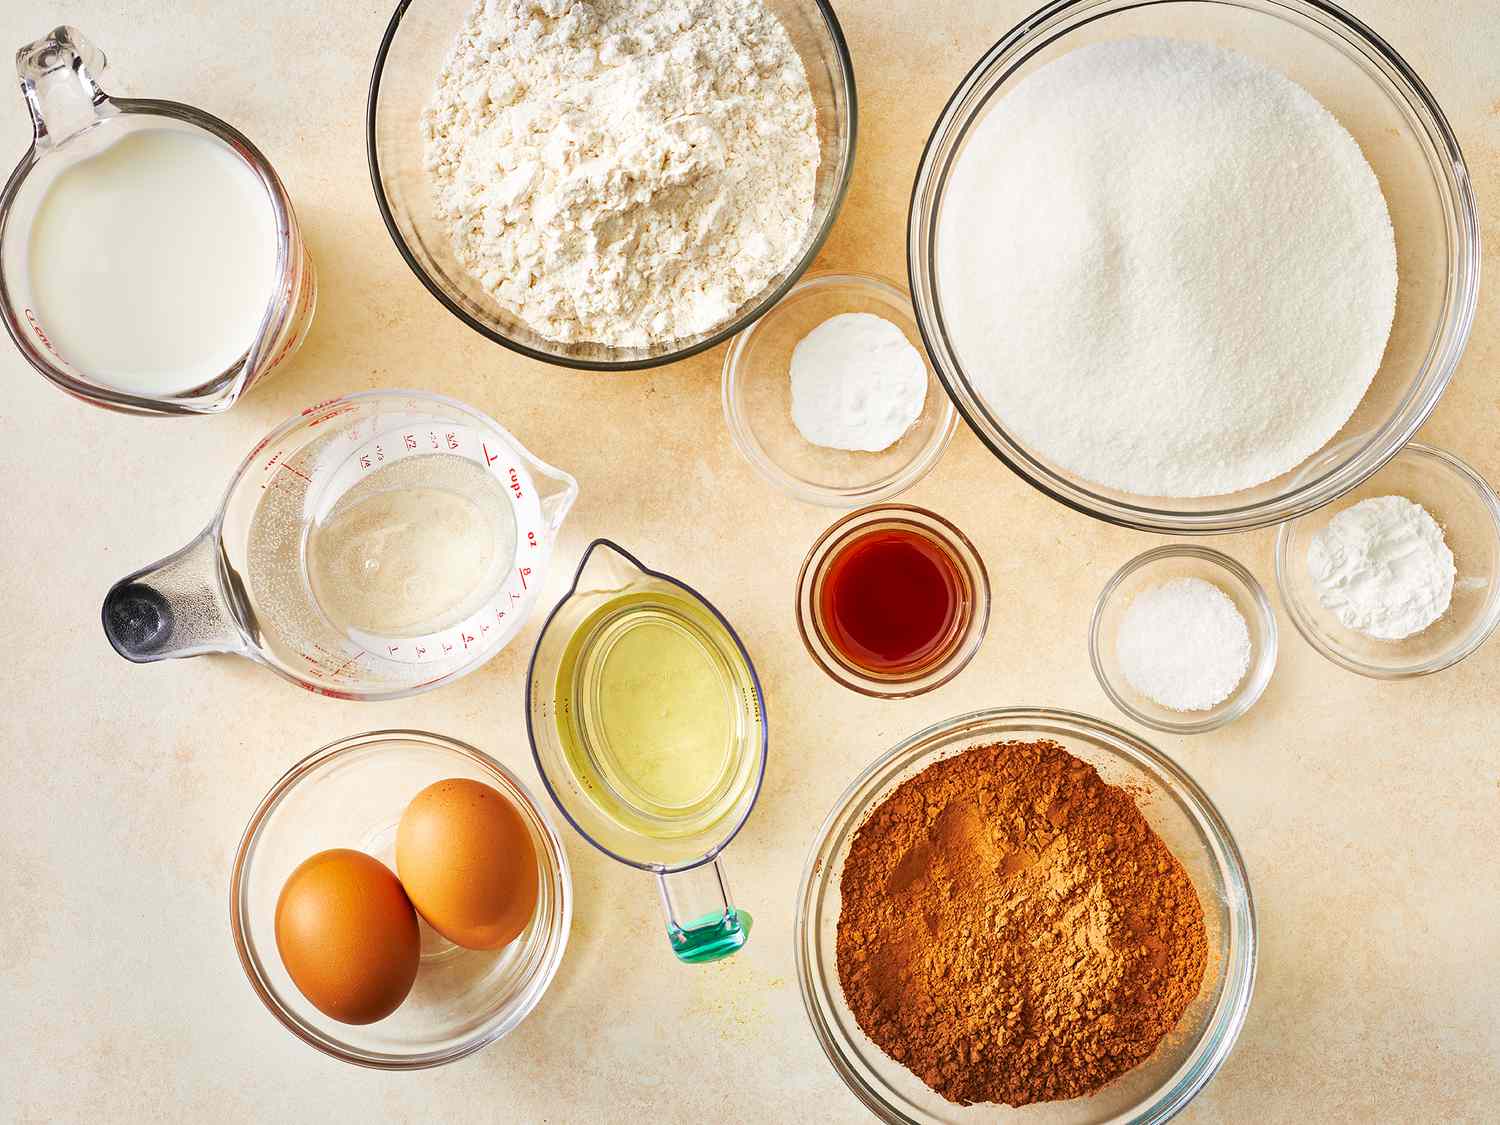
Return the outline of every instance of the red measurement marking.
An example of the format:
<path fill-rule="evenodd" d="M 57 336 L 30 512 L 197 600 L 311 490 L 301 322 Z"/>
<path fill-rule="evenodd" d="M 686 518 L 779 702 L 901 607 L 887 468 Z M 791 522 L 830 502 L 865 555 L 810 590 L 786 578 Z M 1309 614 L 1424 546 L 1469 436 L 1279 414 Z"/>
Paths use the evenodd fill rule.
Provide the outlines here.
<path fill-rule="evenodd" d="M 516 498 L 520 499 L 523 495 L 518 473 L 514 467 L 509 468 L 509 476 L 511 484 L 511 488 Z"/>
<path fill-rule="evenodd" d="M 480 632 L 481 636 L 487 634 L 489 630 L 489 625 L 485 624 L 480 624 Z"/>
<path fill-rule="evenodd" d="M 26 308 L 23 313 L 34 333 L 46 349 L 56 358 L 65 363 L 67 362 L 55 349 L 50 339 L 41 326 L 32 309 Z"/>
<path fill-rule="evenodd" d="M 472 635 L 461 632 L 461 636 L 465 649 L 467 650 L 469 646 L 475 639 Z"/>
<path fill-rule="evenodd" d="M 451 643 L 445 642 L 440 642 L 443 654 L 448 654 L 452 652 L 452 647 Z"/>
<path fill-rule="evenodd" d="M 511 599 L 513 604 L 521 600 L 519 595 L 516 594 L 512 591 L 506 591 Z"/>
<path fill-rule="evenodd" d="M 388 645 L 388 653 L 393 656 L 398 654 L 400 651 L 400 646 L 392 644 L 393 645 Z"/>
<path fill-rule="evenodd" d="M 417 447 L 416 437 L 411 433 L 407 433 L 403 435 L 403 442 L 405 449 L 414 451 Z"/>
<path fill-rule="evenodd" d="M 445 435 L 446 444 L 450 450 L 457 450 L 459 447 L 459 443 L 454 432 L 449 431 Z"/>
<path fill-rule="evenodd" d="M 286 462 L 282 462 L 279 467 L 289 472 L 310 484 L 312 479 Z"/>
<path fill-rule="evenodd" d="M 356 662 L 366 654 L 364 650 L 360 650 L 357 654 L 348 658 L 336 668 L 334 670 L 331 675 L 336 677 L 344 672 L 348 667 Z"/>
<path fill-rule="evenodd" d="M 419 657 L 425 656 L 427 651 L 425 647 L 421 645 L 415 646 L 416 655 Z"/>
<path fill-rule="evenodd" d="M 535 531 L 527 531 L 527 539 L 530 546 L 534 548 L 538 547 L 539 543 Z"/>
<path fill-rule="evenodd" d="M 493 455 L 488 451 L 487 444 L 482 442 L 481 446 L 485 459 L 486 467 L 492 464 L 498 459 L 497 455 Z"/>
<path fill-rule="evenodd" d="M 436 450 L 440 448 L 440 441 L 437 433 L 429 430 L 428 435 L 433 449 Z"/>

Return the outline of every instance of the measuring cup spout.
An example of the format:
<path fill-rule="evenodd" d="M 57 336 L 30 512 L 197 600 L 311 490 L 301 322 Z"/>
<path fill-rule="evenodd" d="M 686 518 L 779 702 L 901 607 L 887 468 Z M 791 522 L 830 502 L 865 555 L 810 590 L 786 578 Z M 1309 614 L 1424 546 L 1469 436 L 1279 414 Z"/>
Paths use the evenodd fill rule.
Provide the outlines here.
<path fill-rule="evenodd" d="M 15 58 L 22 92 L 32 117 L 36 147 L 40 149 L 60 145 L 112 111 L 107 97 L 95 78 L 106 66 L 106 56 L 75 28 L 60 26 L 41 39 L 20 49 Z"/>
<path fill-rule="evenodd" d="M 105 595 L 101 618 L 107 639 L 121 656 L 137 664 L 215 652 L 248 653 L 249 644 L 236 622 L 226 590 L 225 573 L 218 536 L 212 526 L 181 550 L 118 581 Z"/>

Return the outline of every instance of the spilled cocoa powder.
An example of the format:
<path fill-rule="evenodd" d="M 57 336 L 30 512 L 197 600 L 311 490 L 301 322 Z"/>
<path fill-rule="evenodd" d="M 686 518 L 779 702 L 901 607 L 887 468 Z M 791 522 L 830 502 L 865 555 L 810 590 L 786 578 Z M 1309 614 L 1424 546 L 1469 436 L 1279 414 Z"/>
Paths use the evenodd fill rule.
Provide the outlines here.
<path fill-rule="evenodd" d="M 1129 792 L 1105 783 L 1094 768 L 1051 741 L 980 746 L 932 765 L 897 788 L 858 830 L 843 868 L 836 950 L 841 989 L 859 1025 L 876 1044 L 951 1102 L 1025 1104 L 1089 1095 L 1149 1057 L 1199 993 L 1209 955 L 1203 908 L 1183 867 L 1142 816 Z"/>

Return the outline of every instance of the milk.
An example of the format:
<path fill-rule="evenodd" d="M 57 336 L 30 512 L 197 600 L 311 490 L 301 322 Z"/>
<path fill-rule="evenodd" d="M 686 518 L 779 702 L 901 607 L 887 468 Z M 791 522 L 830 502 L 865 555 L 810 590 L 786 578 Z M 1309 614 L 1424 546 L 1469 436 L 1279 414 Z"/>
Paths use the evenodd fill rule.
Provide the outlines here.
<path fill-rule="evenodd" d="M 270 301 L 277 276 L 278 229 L 270 197 L 255 173 L 224 142 L 197 132 L 154 128 L 127 132 L 105 150 L 65 169 L 46 189 L 29 234 L 28 268 L 35 313 L 53 348 L 90 380 L 147 397 L 188 392 L 238 364 L 255 338 Z"/>

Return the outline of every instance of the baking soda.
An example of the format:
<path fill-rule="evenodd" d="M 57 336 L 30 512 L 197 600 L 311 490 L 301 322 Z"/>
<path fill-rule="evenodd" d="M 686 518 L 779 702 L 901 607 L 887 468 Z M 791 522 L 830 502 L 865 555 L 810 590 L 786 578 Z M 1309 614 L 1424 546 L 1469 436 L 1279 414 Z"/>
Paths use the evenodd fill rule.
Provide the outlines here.
<path fill-rule="evenodd" d="M 1146 589 L 1135 596 L 1122 617 L 1116 640 L 1117 657 L 1124 677 L 1132 688 L 1164 707 L 1180 712 L 1208 710 L 1231 696 L 1249 670 L 1252 648 L 1248 625 L 1233 600 L 1215 585 L 1200 578 L 1183 577 Z"/>
<path fill-rule="evenodd" d="M 1079 48 L 1027 76 L 979 122 L 954 165 L 936 237 L 941 314 L 973 386 L 1006 429 L 1041 456 L 1096 484 L 1135 494 L 1175 497 L 1215 496 L 1259 485 L 1295 467 L 1329 441 L 1351 416 L 1379 367 L 1394 315 L 1397 280 L 1394 238 L 1381 187 L 1353 138 L 1310 94 L 1282 75 L 1240 54 L 1205 44 L 1161 39 L 1128 39 Z"/>
<path fill-rule="evenodd" d="M 1420 632 L 1439 619 L 1449 608 L 1456 572 L 1454 558 L 1440 526 L 1422 506 L 1404 497 L 1392 495 L 1366 499 L 1336 514 L 1308 545 L 1307 567 L 1321 604 L 1333 613 L 1344 626 L 1380 640 L 1399 640 Z"/>
<path fill-rule="evenodd" d="M 870 313 L 841 313 L 822 322 L 795 346 L 790 363 L 791 409 L 794 424 L 805 439 L 815 445 L 840 450 L 880 452 L 898 441 L 920 417 L 925 403 L 928 381 L 926 363 L 898 326 Z"/>

